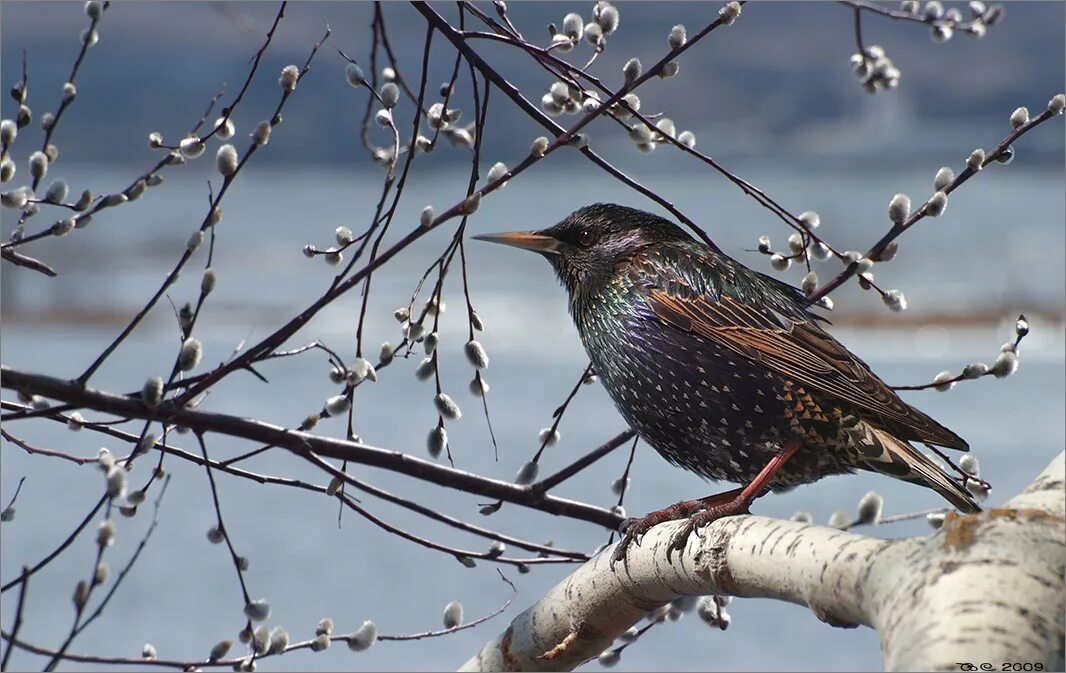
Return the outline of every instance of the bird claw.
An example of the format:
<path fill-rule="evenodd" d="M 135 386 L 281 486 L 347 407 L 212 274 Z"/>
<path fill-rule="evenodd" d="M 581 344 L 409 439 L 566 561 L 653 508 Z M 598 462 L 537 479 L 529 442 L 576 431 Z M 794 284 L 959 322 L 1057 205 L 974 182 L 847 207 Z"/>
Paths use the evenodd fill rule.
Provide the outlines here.
<path fill-rule="evenodd" d="M 622 527 L 624 534 L 616 546 L 611 558 L 610 567 L 613 573 L 617 562 L 622 561 L 628 574 L 628 550 L 630 545 L 634 543 L 639 546 L 644 534 L 654 526 L 666 521 L 686 517 L 682 526 L 673 536 L 666 550 L 667 561 L 671 563 L 673 552 L 678 552 L 679 557 L 683 553 L 689 538 L 693 532 L 700 536 L 699 528 L 717 519 L 747 512 L 748 502 L 742 499 L 734 498 L 724 503 L 709 505 L 706 500 L 679 503 L 667 509 L 652 513 L 640 519 L 627 519 Z"/>
<path fill-rule="evenodd" d="M 611 558 L 610 565 L 610 569 L 614 572 L 616 562 L 622 561 L 625 568 L 628 574 L 628 549 L 631 544 L 635 543 L 638 547 L 645 533 L 658 522 L 650 522 L 645 519 L 630 518 L 625 521 L 622 527 L 624 534 L 617 544 Z"/>
<path fill-rule="evenodd" d="M 667 562 L 672 562 L 672 554 L 676 551 L 680 557 L 683 553 L 688 541 L 689 536 L 695 531 L 699 536 L 697 520 L 703 512 L 698 512 L 685 521 L 681 527 L 675 533 L 666 549 Z"/>
<path fill-rule="evenodd" d="M 747 513 L 747 505 L 742 503 L 726 503 L 728 504 L 708 508 L 695 513 L 688 518 L 679 530 L 675 532 L 666 551 L 668 563 L 671 559 L 672 552 L 677 551 L 680 557 L 686 547 L 689 537 L 694 533 L 702 540 L 703 536 L 699 529 L 714 521 L 730 516 Z"/>

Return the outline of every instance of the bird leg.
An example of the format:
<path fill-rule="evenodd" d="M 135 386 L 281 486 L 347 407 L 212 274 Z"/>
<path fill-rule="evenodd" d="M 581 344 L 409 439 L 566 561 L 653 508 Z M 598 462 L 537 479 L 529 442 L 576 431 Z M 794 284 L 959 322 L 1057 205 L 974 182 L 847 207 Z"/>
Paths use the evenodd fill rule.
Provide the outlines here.
<path fill-rule="evenodd" d="M 720 518 L 748 513 L 750 504 L 768 490 L 769 484 L 775 475 L 796 452 L 801 446 L 801 440 L 790 440 L 784 447 L 781 453 L 775 455 L 746 487 L 702 499 L 708 506 L 691 515 L 682 527 L 675 534 L 666 550 L 667 560 L 671 560 L 672 551 L 676 551 L 680 554 L 684 549 L 691 534 L 703 526 Z"/>

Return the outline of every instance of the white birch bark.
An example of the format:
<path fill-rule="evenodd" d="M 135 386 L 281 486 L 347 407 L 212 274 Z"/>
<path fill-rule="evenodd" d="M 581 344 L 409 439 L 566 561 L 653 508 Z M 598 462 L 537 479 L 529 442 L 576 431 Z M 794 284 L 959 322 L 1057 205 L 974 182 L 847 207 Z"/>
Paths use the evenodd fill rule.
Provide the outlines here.
<path fill-rule="evenodd" d="M 809 606 L 816 617 L 834 626 L 868 626 L 879 631 L 886 670 L 958 670 L 960 662 L 989 663 L 998 671 L 1006 662 L 1042 664 L 1045 671 L 1063 670 L 1066 551 L 1064 454 L 1060 454 L 1027 488 L 1003 506 L 968 516 L 949 514 L 942 529 L 926 537 L 886 540 L 819 526 L 749 515 L 718 520 L 702 530 L 702 539 L 692 536 L 683 554 L 668 562 L 664 551 L 679 523 L 666 523 L 649 530 L 639 547 L 631 547 L 628 574 L 619 563 L 613 573 L 609 566 L 610 548 L 584 564 L 511 622 L 507 630 L 487 643 L 461 670 L 569 670 L 610 647 L 614 639 L 653 610 L 682 595 L 726 594 L 742 597 L 767 597 Z"/>

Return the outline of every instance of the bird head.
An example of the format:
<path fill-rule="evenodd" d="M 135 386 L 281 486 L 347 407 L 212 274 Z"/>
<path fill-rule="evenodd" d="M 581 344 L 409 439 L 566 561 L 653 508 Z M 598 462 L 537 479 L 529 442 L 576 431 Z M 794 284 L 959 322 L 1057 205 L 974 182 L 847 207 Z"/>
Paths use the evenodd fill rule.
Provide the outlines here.
<path fill-rule="evenodd" d="M 692 239 L 679 228 L 667 220 L 647 212 L 614 204 L 595 204 L 577 210 L 555 225 L 545 229 L 527 232 L 522 231 L 473 236 L 478 239 L 512 246 L 542 254 L 550 263 L 573 296 L 599 287 L 610 278 L 619 264 L 624 264 L 642 249 L 653 244 Z"/>

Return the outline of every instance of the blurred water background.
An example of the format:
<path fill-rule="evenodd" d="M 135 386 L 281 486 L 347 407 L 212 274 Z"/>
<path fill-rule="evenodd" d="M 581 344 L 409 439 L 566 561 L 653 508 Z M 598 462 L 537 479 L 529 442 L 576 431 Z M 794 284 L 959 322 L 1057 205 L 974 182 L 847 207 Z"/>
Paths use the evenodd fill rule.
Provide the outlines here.
<path fill-rule="evenodd" d="M 900 90 L 870 98 L 848 73 L 851 12 L 834 4 L 749 4 L 739 24 L 697 49 L 677 80 L 651 83 L 644 105 L 696 131 L 700 147 L 793 211 L 818 210 L 826 237 L 841 248 L 865 249 L 885 231 L 891 194 L 927 195 L 939 165 L 960 166 L 974 146 L 990 147 L 1008 132 L 1007 115 L 1019 104 L 1037 112 L 1062 85 L 1063 4 L 1014 2 L 985 40 L 934 45 L 921 27 L 866 20 L 866 40 L 883 45 L 904 72 Z M 904 396 L 969 440 L 999 503 L 1022 487 L 1064 446 L 1065 222 L 1062 120 L 1055 120 L 1019 141 L 1013 164 L 993 167 L 956 192 L 943 218 L 923 222 L 904 237 L 898 259 L 877 269 L 878 283 L 905 291 L 911 309 L 896 315 L 851 284 L 834 294 L 833 332 L 891 384 L 917 384 L 976 360 L 993 361 L 1021 312 L 1033 323 L 1016 376 Z M 214 252 L 220 280 L 198 323 L 207 367 L 228 357 L 238 343 L 266 336 L 329 287 L 333 269 L 300 254 L 304 244 L 330 245 L 336 225 L 363 230 L 380 192 L 381 172 L 370 165 L 357 140 L 364 95 L 343 85 L 343 63 L 327 48 L 286 109 L 284 122 L 227 195 Z M 510 593 L 490 563 L 472 568 L 383 532 L 348 512 L 339 528 L 333 499 L 219 476 L 224 517 L 240 552 L 250 557 L 249 588 L 274 606 L 271 621 L 306 639 L 319 618 L 330 614 L 345 632 L 372 618 L 384 634 L 412 633 L 438 627 L 443 604 L 458 598 L 470 619 L 500 606 Z M 122 188 L 154 160 L 143 139 L 154 129 L 176 139 L 191 125 L 222 81 L 239 84 L 276 6 L 239 3 L 131 3 L 111 7 L 79 81 L 79 97 L 57 135 L 62 157 L 49 173 L 98 194 Z M 62 239 L 46 239 L 25 249 L 57 268 L 56 280 L 0 266 L 4 364 L 58 376 L 78 375 L 154 291 L 207 211 L 207 180 L 217 184 L 211 146 L 206 157 L 167 174 L 164 185 Z M 465 412 L 448 430 L 457 466 L 508 480 L 536 449 L 536 438 L 587 362 L 550 269 L 534 256 L 474 242 L 467 246 L 471 298 L 487 326 L 489 408 L 500 451 L 496 462 L 479 402 L 465 390 L 472 373 L 461 352 L 466 331 L 458 273 L 449 275 L 442 326 L 442 381 Z M 239 587 L 224 549 L 205 541 L 214 516 L 203 469 L 168 460 L 173 477 L 154 537 L 106 612 L 71 648 L 75 652 L 134 656 L 150 641 L 163 659 L 203 653 L 241 627 Z M 625 651 L 619 669 L 847 670 L 880 668 L 878 641 L 873 631 L 829 629 L 803 608 L 745 599 L 729 606 L 734 621 L 727 633 L 711 632 L 695 617 L 656 627 Z M 665 148 L 643 156 L 606 124 L 591 129 L 594 147 L 699 222 L 725 251 L 764 271 L 766 259 L 750 251 L 765 233 L 781 248 L 788 234 L 771 215 L 723 179 Z M 102 481 L 95 469 L 28 455 L 3 443 L 0 499 L 5 505 L 24 475 L 16 520 L 0 528 L 0 581 L 52 550 L 99 497 Z M 592 200 L 655 208 L 575 154 L 563 150 L 485 200 L 469 226 L 470 233 L 543 227 Z M 445 638 L 380 645 L 357 655 L 342 647 L 262 661 L 262 669 L 453 669 L 564 575 L 568 566 L 537 566 L 528 576 L 503 568 L 521 592 L 506 616 Z M 56 102 L 84 22 L 77 3 L 2 3 L 2 85 L 17 81 L 23 47 L 29 55 L 31 104 L 38 116 Z M 313 353 L 262 366 L 269 386 L 247 375 L 232 376 L 214 390 L 203 407 L 293 426 L 335 392 L 324 359 Z M 236 119 L 239 139 L 274 106 L 279 67 L 302 59 L 329 19 L 335 44 L 365 60 L 369 5 L 295 3 Z M 424 455 L 424 437 L 435 421 L 431 385 L 414 381 L 414 358 L 392 366 L 356 397 L 356 430 L 367 443 Z M 368 468 L 356 468 L 359 477 L 449 513 L 531 539 L 590 551 L 607 539 L 607 531 L 506 506 L 488 520 L 477 514 L 479 499 Z M 756 512 L 784 518 L 802 509 L 823 522 L 873 488 L 886 496 L 886 515 L 939 506 L 933 492 L 865 474 L 831 479 L 759 501 Z M 92 568 L 91 533 L 32 580 L 23 637 L 56 646 L 70 625 L 72 585 Z M 168 368 L 179 342 L 170 305 L 163 301 L 92 381 L 104 390 L 129 391 Z M 452 234 L 450 225 L 421 239 L 375 276 L 365 331 L 370 345 L 400 340 L 393 315 Z M 713 16 L 708 5 L 623 5 L 623 29 L 612 38 L 599 72 L 610 82 L 626 57 L 660 54 L 670 25 L 682 21 L 693 30 Z M 443 145 L 411 177 L 390 241 L 409 231 L 426 203 L 443 210 L 462 197 L 470 156 Z M 547 451 L 542 469 L 557 469 L 624 428 L 605 393 L 595 385 L 583 388 L 561 425 L 563 442 Z M 668 465 L 643 443 L 637 448 L 626 509 L 637 514 L 717 489 Z M 493 92 L 484 161 L 518 163 L 539 131 Z M 320 339 L 351 359 L 359 297 L 353 292 L 319 314 L 290 345 Z M 113 441 L 46 422 L 10 424 L 9 430 L 32 443 L 90 457 Z M 610 483 L 625 467 L 624 448 L 560 487 L 558 494 L 611 506 Z M 408 77 L 416 78 L 424 26 L 408 6 L 388 5 L 385 12 Z M 478 550 L 485 541 L 444 529 L 367 496 L 365 506 L 393 523 L 441 542 Z M 535 101 L 550 83 L 520 58 L 490 44 L 478 45 Z M 247 462 L 247 469 L 323 482 L 288 453 L 272 450 Z M 111 562 L 116 569 L 132 552 L 150 519 L 146 506 L 134 520 L 121 519 Z M 512 3 L 512 16 L 529 34 L 565 13 L 563 7 Z M 176 304 L 196 299 L 203 250 L 169 294 Z M 226 437 L 208 437 L 213 458 L 233 456 L 255 447 Z M 444 81 L 454 56 L 437 44 L 430 83 Z M 921 520 L 875 530 L 883 536 L 925 534 L 929 528 Z M 23 179 L 27 148 L 39 142 L 40 130 L 26 129 L 16 154 Z M 15 595 L 7 591 L 0 602 L 0 622 L 11 624 Z M 318 431 L 342 436 L 342 424 L 327 420 Z M 16 652 L 13 669 L 42 665 Z M 828 262 L 816 267 L 827 280 L 838 268 Z M 458 95 L 469 101 L 469 81 L 461 80 Z M 792 268 L 784 277 L 797 284 L 803 272 Z M 3 236 L 15 225 L 5 209 Z M 174 442 L 195 452 L 190 436 Z M 43 212 L 30 231 L 51 221 Z"/>

